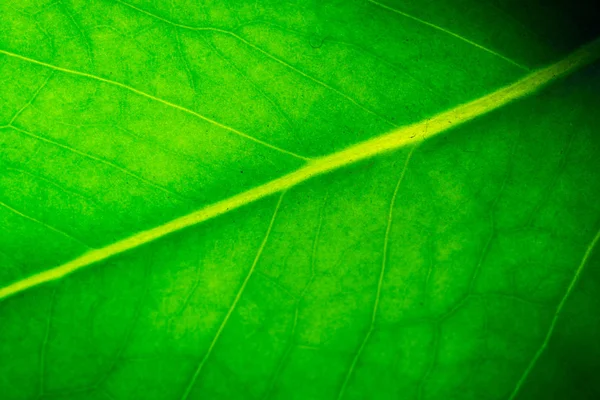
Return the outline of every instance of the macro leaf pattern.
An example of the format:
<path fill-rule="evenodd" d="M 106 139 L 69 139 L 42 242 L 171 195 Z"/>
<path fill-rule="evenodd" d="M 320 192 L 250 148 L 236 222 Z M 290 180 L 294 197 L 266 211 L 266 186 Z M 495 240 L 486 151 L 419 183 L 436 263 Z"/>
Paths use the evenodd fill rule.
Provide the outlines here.
<path fill-rule="evenodd" d="M 600 238 L 599 168 L 600 42 L 592 38 L 557 41 L 553 27 L 578 25 L 547 9 L 547 25 L 534 23 L 505 1 L 269 1 L 30 0 L 0 3 L 0 267 L 0 398 L 9 400 L 150 399 L 475 399 L 596 398 L 599 388 L 590 383 L 598 366 L 600 324 L 594 311 L 600 304 L 597 245 Z"/>

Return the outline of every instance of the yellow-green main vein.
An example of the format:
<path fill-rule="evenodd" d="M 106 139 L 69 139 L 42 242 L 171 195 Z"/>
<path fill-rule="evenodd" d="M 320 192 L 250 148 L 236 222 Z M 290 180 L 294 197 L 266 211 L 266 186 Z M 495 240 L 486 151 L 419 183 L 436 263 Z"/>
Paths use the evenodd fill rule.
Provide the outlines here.
<path fill-rule="evenodd" d="M 215 203 L 151 229 L 143 231 L 99 249 L 92 250 L 66 263 L 15 282 L 0 289 L 0 300 L 44 283 L 59 279 L 78 270 L 138 247 L 172 233 L 216 217 L 265 197 L 281 192 L 309 179 L 366 159 L 424 140 L 503 106 L 516 99 L 533 93 L 549 83 L 575 70 L 600 58 L 600 39 L 581 48 L 562 60 L 530 74 L 514 83 L 473 101 L 461 105 L 414 124 L 399 128 L 380 136 L 357 144 L 335 153 L 312 160 L 297 170 L 269 182 Z"/>

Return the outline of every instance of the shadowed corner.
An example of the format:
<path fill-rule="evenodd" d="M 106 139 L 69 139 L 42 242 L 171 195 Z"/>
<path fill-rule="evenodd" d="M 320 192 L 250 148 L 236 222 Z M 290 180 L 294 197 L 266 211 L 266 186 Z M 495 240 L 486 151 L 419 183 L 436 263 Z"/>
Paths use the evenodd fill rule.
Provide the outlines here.
<path fill-rule="evenodd" d="M 600 36 L 600 3 L 596 0 L 549 0 L 549 5 L 552 17 L 557 16 L 564 21 L 565 27 L 558 26 L 555 32 L 557 35 L 557 43 L 563 46 L 565 51 L 568 52 L 584 43 L 587 43 Z"/>
<path fill-rule="evenodd" d="M 547 46 L 551 49 L 553 54 L 566 55 L 584 44 L 592 41 L 600 36 L 600 2 L 595 0 L 504 0 L 501 7 L 505 9 L 525 26 L 532 30 L 535 35 Z"/>

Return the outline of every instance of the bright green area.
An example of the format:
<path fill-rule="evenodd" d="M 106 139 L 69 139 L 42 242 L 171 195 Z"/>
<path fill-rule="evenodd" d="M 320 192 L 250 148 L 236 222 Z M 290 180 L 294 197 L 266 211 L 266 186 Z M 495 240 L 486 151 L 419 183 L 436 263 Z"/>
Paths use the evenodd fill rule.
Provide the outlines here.
<path fill-rule="evenodd" d="M 266 199 L 85 269 L 56 283 L 41 286 L 0 301 L 0 396 L 1 400 L 166 399 L 459 399 L 509 399 L 529 365 L 533 367 L 514 399 L 594 399 L 599 397 L 600 343 L 600 251 L 592 252 L 572 293 L 567 290 L 600 226 L 600 67 L 595 64 L 533 95 L 425 142 L 303 183 L 282 196 Z M 583 43 L 573 31 L 578 24 L 549 6 L 450 0 L 425 2 L 313 1 L 161 1 L 126 3 L 110 0 L 80 0 L 0 2 L 0 53 L 0 78 L 0 287 L 63 263 L 89 249 L 102 246 L 269 181 L 302 166 L 305 161 L 243 137 L 224 126 L 306 158 L 325 155 L 489 93 L 524 76 L 529 69 L 554 62 Z M 536 354 L 550 332 L 550 342 L 538 360 Z M 551 323 L 566 297 L 557 326 Z"/>

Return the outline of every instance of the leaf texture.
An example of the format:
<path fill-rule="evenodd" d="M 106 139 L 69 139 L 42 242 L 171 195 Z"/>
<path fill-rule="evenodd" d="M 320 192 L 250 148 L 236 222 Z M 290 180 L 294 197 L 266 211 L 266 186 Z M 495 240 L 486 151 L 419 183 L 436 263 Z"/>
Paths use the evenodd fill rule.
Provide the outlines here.
<path fill-rule="evenodd" d="M 0 3 L 3 28 L 0 32 L 0 261 L 0 393 L 6 399 L 473 399 L 596 398 L 598 387 L 586 382 L 594 379 L 600 322 L 593 317 L 600 295 L 596 246 L 600 239 L 599 170 L 600 42 L 556 42 L 547 28 L 525 20 L 516 9 L 491 2 L 303 2 L 127 2 L 111 0 L 92 2 L 34 0 L 17 4 Z M 549 26 L 560 16 L 548 11 Z"/>

